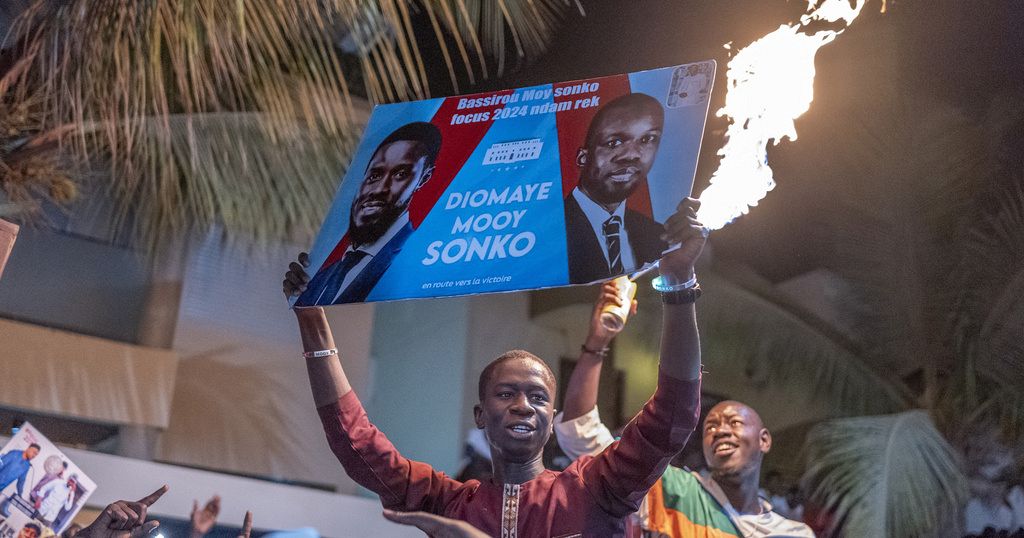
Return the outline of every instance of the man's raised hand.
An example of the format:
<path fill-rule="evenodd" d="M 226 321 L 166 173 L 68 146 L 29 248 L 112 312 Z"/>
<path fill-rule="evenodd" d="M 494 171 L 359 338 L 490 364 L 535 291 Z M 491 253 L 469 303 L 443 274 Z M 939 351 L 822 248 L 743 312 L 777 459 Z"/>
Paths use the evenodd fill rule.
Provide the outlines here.
<path fill-rule="evenodd" d="M 141 538 L 147 535 L 159 526 L 159 521 L 146 521 L 146 515 L 149 507 L 155 503 L 169 488 L 165 485 L 159 489 L 137 501 L 117 501 L 108 505 L 91 525 L 82 529 L 77 536 L 89 538 Z"/>
<path fill-rule="evenodd" d="M 247 511 L 244 516 L 243 525 L 241 532 L 238 536 L 238 538 L 249 538 L 252 530 L 252 515 L 251 511 Z"/>
<path fill-rule="evenodd" d="M 622 307 L 626 304 L 623 295 L 623 291 L 620 287 L 624 283 L 619 279 L 614 279 L 602 284 L 598 298 L 595 302 L 590 322 L 589 331 L 585 345 L 588 349 L 600 350 L 608 346 L 612 339 L 624 329 L 625 323 L 615 328 L 609 327 L 602 322 L 602 312 L 606 306 L 611 305 Z M 629 310 L 630 316 L 635 315 L 638 305 L 636 299 L 631 299 Z"/>
<path fill-rule="evenodd" d="M 200 509 L 198 501 L 194 500 L 193 507 L 190 517 L 191 531 L 191 537 L 196 538 L 204 536 L 209 533 L 216 523 L 220 510 L 220 497 L 215 495 Z"/>
<path fill-rule="evenodd" d="M 686 281 L 691 275 L 695 262 L 700 255 L 707 241 L 709 230 L 697 220 L 697 211 L 700 206 L 700 201 L 693 198 L 684 198 L 677 207 L 677 212 L 666 221 L 663 239 L 671 245 L 681 244 L 680 246 L 664 255 L 658 265 L 662 274 Z"/>
<path fill-rule="evenodd" d="M 289 263 L 289 269 L 286 273 L 283 283 L 283 289 L 284 293 L 288 298 L 300 296 L 305 290 L 310 278 L 306 270 L 310 264 L 309 255 L 304 252 L 299 254 L 297 261 Z"/>

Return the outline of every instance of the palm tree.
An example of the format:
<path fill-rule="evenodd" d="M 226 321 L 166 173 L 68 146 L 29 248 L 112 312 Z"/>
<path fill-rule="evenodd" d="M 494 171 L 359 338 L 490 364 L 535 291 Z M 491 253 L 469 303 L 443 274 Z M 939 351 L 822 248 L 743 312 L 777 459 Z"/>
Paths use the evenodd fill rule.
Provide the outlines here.
<path fill-rule="evenodd" d="M 6 194 L 2 214 L 25 211 L 41 203 L 71 201 L 84 181 L 82 170 L 99 167 L 104 177 L 101 190 L 113 200 L 117 227 L 142 247 L 153 250 L 168 237 L 220 226 L 230 236 L 265 241 L 289 239 L 307 240 L 319 224 L 326 204 L 310 204 L 310 200 L 329 200 L 368 113 L 369 104 L 429 97 L 428 69 L 440 64 L 454 84 L 505 70 L 511 56 L 519 63 L 541 53 L 569 5 L 566 0 L 514 1 L 455 0 L 354 2 L 347 0 L 200 2 L 189 0 L 102 0 L 86 3 L 28 0 L 14 3 L 22 10 L 10 29 L 0 73 L 0 184 Z"/>

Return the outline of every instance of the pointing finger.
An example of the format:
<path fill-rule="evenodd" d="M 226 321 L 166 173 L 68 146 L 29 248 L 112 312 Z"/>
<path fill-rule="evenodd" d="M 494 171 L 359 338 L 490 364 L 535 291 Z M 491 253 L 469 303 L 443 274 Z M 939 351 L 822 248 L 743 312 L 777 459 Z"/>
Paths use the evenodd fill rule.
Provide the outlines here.
<path fill-rule="evenodd" d="M 162 497 L 169 489 L 167 485 L 162 485 L 159 489 L 148 495 L 139 500 L 138 502 L 146 506 L 150 506 Z"/>
<path fill-rule="evenodd" d="M 249 538 L 252 528 L 252 515 L 251 511 L 247 511 L 244 517 L 242 530 L 238 538 Z"/>

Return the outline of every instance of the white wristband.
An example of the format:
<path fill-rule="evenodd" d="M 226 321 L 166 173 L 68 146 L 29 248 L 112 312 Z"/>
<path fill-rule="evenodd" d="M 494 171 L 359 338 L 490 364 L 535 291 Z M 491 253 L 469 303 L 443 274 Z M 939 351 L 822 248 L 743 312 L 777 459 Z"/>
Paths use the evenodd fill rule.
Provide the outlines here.
<path fill-rule="evenodd" d="M 326 357 L 337 354 L 337 348 L 332 348 L 328 349 L 313 351 L 308 351 L 303 353 L 303 357 L 308 359 L 313 358 L 319 358 Z"/>
<path fill-rule="evenodd" d="M 697 283 L 697 277 L 695 272 L 693 276 L 685 282 L 677 284 L 669 284 L 663 276 L 659 276 L 652 280 L 652 285 L 655 290 L 663 293 L 686 290 L 694 287 Z"/>

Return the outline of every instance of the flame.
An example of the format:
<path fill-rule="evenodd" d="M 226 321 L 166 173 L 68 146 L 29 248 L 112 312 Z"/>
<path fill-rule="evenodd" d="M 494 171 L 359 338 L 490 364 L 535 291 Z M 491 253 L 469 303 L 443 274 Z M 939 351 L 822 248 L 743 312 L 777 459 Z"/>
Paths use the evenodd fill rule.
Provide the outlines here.
<path fill-rule="evenodd" d="M 777 145 L 783 139 L 797 140 L 794 120 L 808 110 L 813 99 L 814 61 L 818 49 L 831 42 L 848 27 L 860 13 L 867 0 L 856 0 L 852 6 L 850 0 L 825 0 L 815 7 L 819 0 L 808 0 L 808 10 L 797 24 L 783 25 L 738 52 L 728 64 L 726 104 L 715 114 L 729 118 L 725 145 L 717 152 L 722 158 L 718 168 L 711 177 L 711 185 L 701 193 L 698 219 L 711 229 L 718 229 L 747 212 L 775 186 L 772 171 L 767 160 L 767 145 L 770 141 Z M 828 29 L 810 33 L 805 30 L 812 24 L 832 23 L 843 25 L 838 29 Z"/>

